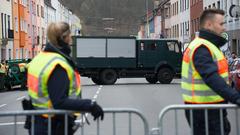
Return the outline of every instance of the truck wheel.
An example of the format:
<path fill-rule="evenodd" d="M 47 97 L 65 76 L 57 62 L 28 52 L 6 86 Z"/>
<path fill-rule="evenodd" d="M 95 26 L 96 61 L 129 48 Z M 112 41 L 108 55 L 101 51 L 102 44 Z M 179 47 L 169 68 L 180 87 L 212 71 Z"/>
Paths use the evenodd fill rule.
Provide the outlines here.
<path fill-rule="evenodd" d="M 146 77 L 146 80 L 151 84 L 156 84 L 158 80 L 157 77 Z"/>
<path fill-rule="evenodd" d="M 157 74 L 159 82 L 163 84 L 170 84 L 173 79 L 174 75 L 173 71 L 171 69 L 167 68 L 161 68 L 158 72 L 158 76 Z"/>
<path fill-rule="evenodd" d="M 91 78 L 94 83 L 98 85 L 101 85 L 101 81 L 97 78 L 93 77 Z"/>
<path fill-rule="evenodd" d="M 106 85 L 110 85 L 115 83 L 117 79 L 117 74 L 114 70 L 110 69 L 105 69 L 107 70 L 102 71 L 100 75 L 100 80 L 102 83 Z"/>

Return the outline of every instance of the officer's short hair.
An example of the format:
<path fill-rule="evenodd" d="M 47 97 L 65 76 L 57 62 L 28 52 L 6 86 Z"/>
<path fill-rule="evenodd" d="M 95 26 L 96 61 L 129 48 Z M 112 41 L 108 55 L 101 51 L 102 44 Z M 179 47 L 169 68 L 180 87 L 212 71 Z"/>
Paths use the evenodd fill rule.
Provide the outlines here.
<path fill-rule="evenodd" d="M 223 10 L 219 9 L 207 9 L 203 11 L 200 17 L 200 25 L 201 27 L 204 26 L 204 25 L 207 20 L 214 19 L 215 15 L 218 14 L 223 15 L 224 17 L 225 13 Z"/>

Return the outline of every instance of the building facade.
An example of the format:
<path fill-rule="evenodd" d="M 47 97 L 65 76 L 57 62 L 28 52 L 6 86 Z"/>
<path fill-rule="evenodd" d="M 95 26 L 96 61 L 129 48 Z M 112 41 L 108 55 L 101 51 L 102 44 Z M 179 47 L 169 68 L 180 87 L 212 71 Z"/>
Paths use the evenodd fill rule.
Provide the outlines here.
<path fill-rule="evenodd" d="M 225 16 L 225 24 L 226 30 L 229 36 L 229 45 L 232 52 L 236 52 L 237 55 L 240 56 L 240 22 L 239 17 L 237 18 L 232 17 L 230 14 L 230 8 L 235 5 L 238 5 L 239 7 L 239 0 L 221 0 L 220 3 L 220 4 L 223 3 L 222 5 L 222 9 L 224 10 L 226 15 Z"/>
<path fill-rule="evenodd" d="M 200 31 L 199 30 L 200 24 L 199 26 L 200 22 L 200 16 L 203 10 L 203 0 L 190 0 L 190 31 L 191 39 L 194 39 L 196 32 Z"/>
<path fill-rule="evenodd" d="M 27 7 L 27 0 L 14 0 L 13 5 L 13 13 L 14 35 L 14 41 L 13 58 L 16 59 L 20 59 L 25 58 L 24 55 L 24 49 L 28 44 L 27 27 L 28 14 Z"/>
<path fill-rule="evenodd" d="M 12 2 L 14 1 L 10 0 L 2 0 L 0 6 L 0 40 L 0 58 L 1 60 L 5 60 L 12 59 L 13 57 L 13 40 L 14 34 L 13 36 L 12 19 L 12 5 L 13 7 Z"/>

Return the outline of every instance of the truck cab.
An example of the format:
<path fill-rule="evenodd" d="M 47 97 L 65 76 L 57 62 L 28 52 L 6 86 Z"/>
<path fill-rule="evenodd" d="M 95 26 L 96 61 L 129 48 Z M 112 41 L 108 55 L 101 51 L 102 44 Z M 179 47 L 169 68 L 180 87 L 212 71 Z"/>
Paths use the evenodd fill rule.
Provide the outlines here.
<path fill-rule="evenodd" d="M 181 66 L 182 56 L 181 47 L 180 43 L 176 40 L 170 39 L 142 39 L 137 41 L 138 51 L 138 67 L 143 68 L 150 69 L 154 71 L 155 72 L 146 75 L 146 77 L 147 81 L 151 83 L 156 83 L 158 80 L 162 83 L 170 83 L 173 77 L 179 75 L 181 70 Z"/>

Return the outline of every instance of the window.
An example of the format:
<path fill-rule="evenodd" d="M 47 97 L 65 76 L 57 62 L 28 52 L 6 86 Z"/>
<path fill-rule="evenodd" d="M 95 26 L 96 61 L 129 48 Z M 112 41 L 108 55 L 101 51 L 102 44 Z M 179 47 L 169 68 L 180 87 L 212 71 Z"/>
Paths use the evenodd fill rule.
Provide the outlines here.
<path fill-rule="evenodd" d="M 180 50 L 177 43 L 175 41 L 175 52 L 177 53 L 181 52 L 178 50 Z"/>
<path fill-rule="evenodd" d="M 10 60 L 11 60 L 11 56 L 12 52 L 11 54 L 11 49 L 8 49 L 8 53 L 9 57 L 8 55 L 9 59 Z"/>
<path fill-rule="evenodd" d="M 3 30 L 4 25 L 3 18 L 4 20 L 3 16 L 4 16 L 2 12 L 1 14 L 1 18 L 2 30 L 2 38 L 4 38 L 4 28 Z"/>
<path fill-rule="evenodd" d="M 28 54 L 28 50 L 26 48 L 25 51 L 25 57 L 26 59 L 29 58 Z"/>
<path fill-rule="evenodd" d="M 20 18 L 20 31 L 23 31 L 23 20 L 24 19 Z"/>
<path fill-rule="evenodd" d="M 179 46 L 178 48 L 178 43 L 176 42 L 167 42 L 167 44 L 169 51 L 173 51 L 177 53 L 181 52 L 180 51 Z"/>
<path fill-rule="evenodd" d="M 216 7 L 214 2 L 212 6 L 214 7 L 212 8 L 216 8 Z"/>
<path fill-rule="evenodd" d="M 16 49 L 16 59 L 20 58 L 17 56 L 19 56 L 18 51 L 18 49 Z"/>
<path fill-rule="evenodd" d="M 186 4 L 188 0 L 184 0 L 184 12 L 186 9 L 187 4 L 186 6 Z"/>
<path fill-rule="evenodd" d="M 5 38 L 7 38 L 7 15 L 5 13 L 4 18 L 4 25 L 5 27 L 4 26 L 5 32 Z"/>
<path fill-rule="evenodd" d="M 37 16 L 41 16 L 39 14 L 39 5 L 37 5 Z"/>
<path fill-rule="evenodd" d="M 180 12 L 182 12 L 182 0 L 180 0 Z"/>
<path fill-rule="evenodd" d="M 178 0 L 176 4 L 177 4 L 176 6 L 177 8 L 176 12 L 177 11 L 177 15 L 179 11 L 178 10 L 179 10 L 178 6 L 178 2 Z"/>
<path fill-rule="evenodd" d="M 220 1 L 218 1 L 217 4 L 217 8 L 220 9 Z"/>
<path fill-rule="evenodd" d="M 28 24 L 28 37 L 31 38 L 31 33 L 30 24 Z"/>
<path fill-rule="evenodd" d="M 8 29 L 11 29 L 10 22 L 11 20 L 10 15 L 8 15 Z"/>
<path fill-rule="evenodd" d="M 169 51 L 175 51 L 175 44 L 174 46 L 175 42 L 167 42 L 167 44 Z"/>
<path fill-rule="evenodd" d="M 44 8 L 45 7 L 41 6 L 41 17 L 44 18 Z"/>
<path fill-rule="evenodd" d="M 18 32 L 18 20 L 16 16 L 15 19 L 15 31 Z"/>

